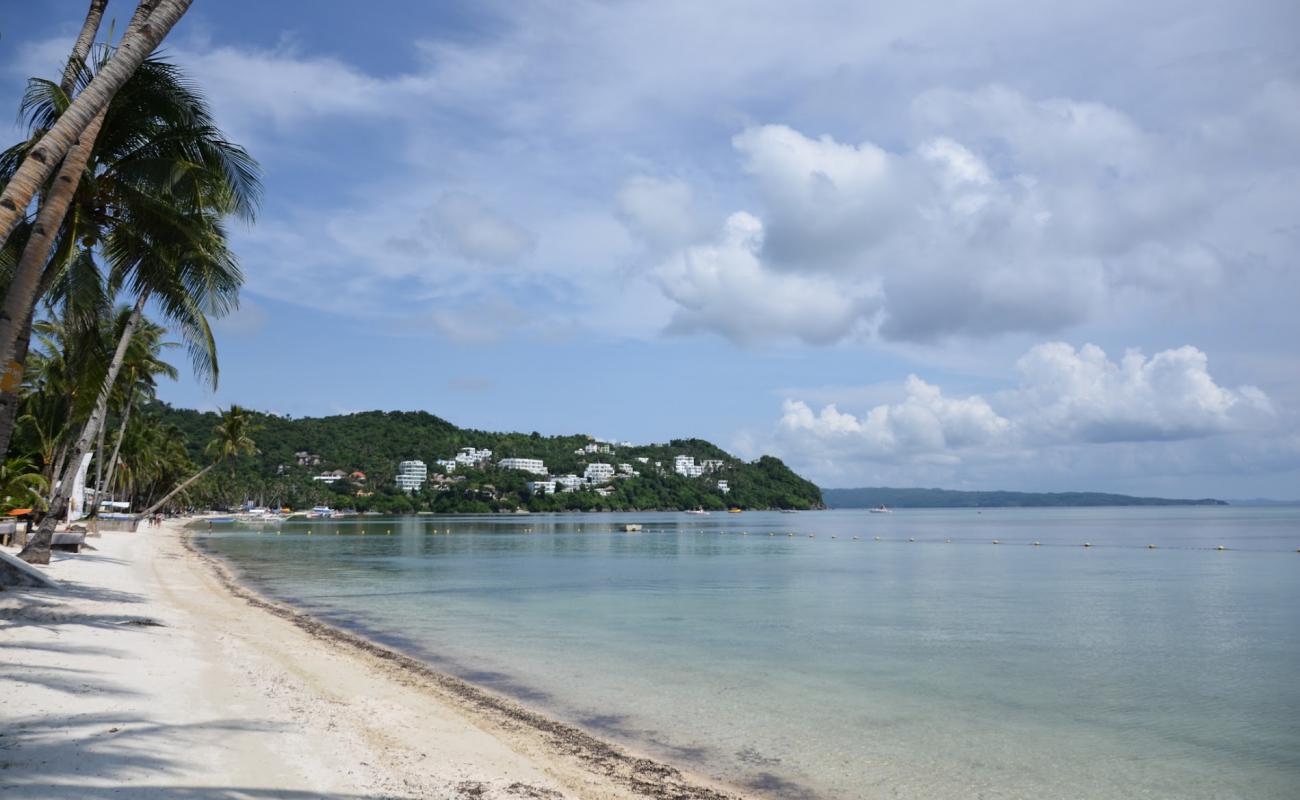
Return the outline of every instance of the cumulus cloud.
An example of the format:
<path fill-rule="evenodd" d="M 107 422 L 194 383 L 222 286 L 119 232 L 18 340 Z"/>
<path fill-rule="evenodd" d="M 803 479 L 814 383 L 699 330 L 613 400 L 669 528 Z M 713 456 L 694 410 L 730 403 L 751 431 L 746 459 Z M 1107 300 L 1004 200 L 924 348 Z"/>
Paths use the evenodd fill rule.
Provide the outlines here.
<path fill-rule="evenodd" d="M 1149 130 L 1118 109 L 1093 101 L 1056 97 L 1038 99 L 999 84 L 973 90 L 934 89 L 920 93 L 910 105 L 913 145 L 887 147 L 871 141 L 848 143 L 783 125 L 751 125 L 731 140 L 742 169 L 749 176 L 766 236 L 759 257 L 763 268 L 792 275 L 822 275 L 821 288 L 832 296 L 868 282 L 879 286 L 881 303 L 857 319 L 841 318 L 838 332 L 824 334 L 827 342 L 857 334 L 864 325 L 885 341 L 927 342 L 955 336 L 986 337 L 1007 333 L 1053 334 L 1099 318 L 1123 300 L 1160 307 L 1173 297 L 1207 300 L 1223 289 L 1228 265 L 1259 264 L 1267 236 L 1252 242 L 1216 222 L 1258 187 L 1235 189 L 1241 178 L 1220 171 L 1206 156 L 1232 135 L 1226 130 L 1174 134 Z M 1284 90 L 1274 87 L 1246 105 L 1272 110 Z M 732 336 L 730 326 L 718 324 L 714 331 Z M 772 320 L 774 335 L 791 333 Z"/>
<path fill-rule="evenodd" d="M 1011 399 L 1021 414 L 1020 424 L 1026 435 L 1049 441 L 1095 442 L 1181 440 L 1240 430 L 1273 411 L 1266 395 L 1256 387 L 1248 385 L 1233 389 L 1218 385 L 1209 372 L 1206 354 L 1191 345 L 1163 351 L 1149 358 L 1134 350 L 1127 351 L 1118 361 L 1110 360 L 1102 349 L 1088 343 L 1077 350 L 1065 342 L 1039 344 L 1017 362 L 1022 383 Z"/>
<path fill-rule="evenodd" d="M 689 247 L 659 265 L 652 274 L 666 295 L 678 304 L 668 330 L 679 333 L 713 330 L 746 344 L 768 338 L 775 332 L 813 344 L 824 344 L 841 338 L 846 330 L 869 315 L 876 302 L 871 286 L 858 286 L 847 292 L 822 277 L 781 273 L 766 266 L 760 257 L 764 234 L 762 222 L 747 213 L 734 213 L 727 221 L 718 241 Z"/>
<path fill-rule="evenodd" d="M 801 399 L 787 398 L 773 436 L 778 450 L 822 473 L 862 470 L 868 464 L 924 464 L 949 466 L 1013 459 L 1030 452 L 1047 464 L 1054 460 L 1047 450 L 1118 444 L 1163 443 L 1180 446 L 1219 435 L 1255 435 L 1276 427 L 1276 414 L 1267 396 L 1255 386 L 1223 387 L 1210 376 L 1206 354 L 1190 346 L 1162 351 L 1149 358 L 1133 350 L 1114 361 L 1093 344 L 1076 349 L 1067 343 L 1051 342 L 1035 346 L 1017 362 L 1018 386 L 985 398 L 979 395 L 953 397 L 913 374 L 906 380 L 900 401 L 875 405 L 859 415 L 842 411 L 833 402 L 816 411 Z"/>
<path fill-rule="evenodd" d="M 911 374 L 906 381 L 904 399 L 899 403 L 877 405 L 861 417 L 841 412 L 832 403 L 815 412 L 801 400 L 786 400 L 778 427 L 781 435 L 791 440 L 805 437 L 837 452 L 867 459 L 891 461 L 897 458 L 950 461 L 958 459 L 955 451 L 1004 439 L 1011 433 L 1012 423 L 994 411 L 987 401 L 978 396 L 959 398 L 945 397 L 939 388 Z"/>

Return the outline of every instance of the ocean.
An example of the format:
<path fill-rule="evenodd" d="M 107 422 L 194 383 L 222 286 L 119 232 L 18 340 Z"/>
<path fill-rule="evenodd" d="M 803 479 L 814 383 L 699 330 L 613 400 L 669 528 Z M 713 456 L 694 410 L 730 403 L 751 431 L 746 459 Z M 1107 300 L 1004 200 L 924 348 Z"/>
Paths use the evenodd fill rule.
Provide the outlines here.
<path fill-rule="evenodd" d="M 378 517 L 286 522 L 280 531 L 227 526 L 199 534 L 200 545 L 231 562 L 250 586 L 612 741 L 774 798 L 1297 798 L 1300 791 L 1300 508 L 1169 507 L 1078 509 L 969 509 L 685 515 L 679 513 Z M 616 530 L 628 521 L 644 525 L 638 534 Z"/>

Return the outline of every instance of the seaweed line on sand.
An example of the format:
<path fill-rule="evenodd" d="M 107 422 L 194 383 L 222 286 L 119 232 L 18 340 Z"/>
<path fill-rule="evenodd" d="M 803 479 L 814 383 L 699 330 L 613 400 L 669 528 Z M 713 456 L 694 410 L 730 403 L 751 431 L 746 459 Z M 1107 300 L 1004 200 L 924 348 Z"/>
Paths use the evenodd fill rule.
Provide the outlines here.
<path fill-rule="evenodd" d="M 222 559 L 195 545 L 193 531 L 182 531 L 182 541 L 187 551 L 211 569 L 225 590 L 253 606 L 286 620 L 315 638 L 361 652 L 394 668 L 407 680 L 416 679 L 452 696 L 498 723 L 508 727 L 524 726 L 538 733 L 553 752 L 578 761 L 596 773 L 607 777 L 645 797 L 657 800 L 739 800 L 739 796 L 691 782 L 675 767 L 647 758 L 635 756 L 574 726 L 554 720 L 506 698 L 496 695 L 449 674 L 441 672 L 416 659 L 321 621 L 312 616 L 265 597 L 241 583 L 232 570 Z"/>

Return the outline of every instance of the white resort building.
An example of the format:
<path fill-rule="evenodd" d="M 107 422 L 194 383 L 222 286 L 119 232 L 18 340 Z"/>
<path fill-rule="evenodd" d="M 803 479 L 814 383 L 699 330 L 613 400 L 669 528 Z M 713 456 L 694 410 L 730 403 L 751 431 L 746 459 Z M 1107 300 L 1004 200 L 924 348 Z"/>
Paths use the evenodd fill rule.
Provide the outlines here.
<path fill-rule="evenodd" d="M 474 466 L 490 460 L 493 452 L 489 449 L 477 449 L 473 447 L 465 447 L 460 449 L 454 459 L 458 464 L 466 466 Z"/>
<path fill-rule="evenodd" d="M 407 460 L 399 463 L 397 475 L 395 480 L 398 488 L 408 493 L 421 489 L 427 477 L 427 465 L 421 460 Z"/>
<path fill-rule="evenodd" d="M 547 475 L 547 470 L 542 459 L 523 458 L 516 458 L 512 457 L 503 459 L 498 462 L 498 467 L 502 469 L 511 469 L 529 472 L 540 475 Z"/>
<path fill-rule="evenodd" d="M 699 477 L 705 473 L 705 466 L 695 464 L 694 457 L 683 455 L 675 456 L 674 463 L 674 471 L 677 473 L 686 477 Z"/>
<path fill-rule="evenodd" d="M 600 462 L 589 464 L 586 468 L 584 475 L 585 480 L 590 483 L 602 483 L 607 481 L 613 477 L 614 473 L 614 469 L 612 465 Z"/>
<path fill-rule="evenodd" d="M 717 488 L 724 494 L 728 494 L 730 490 L 729 482 L 725 480 L 719 480 L 717 483 Z"/>
<path fill-rule="evenodd" d="M 531 481 L 527 483 L 528 490 L 534 494 L 554 494 L 557 486 L 557 481 L 553 479 L 548 480 Z"/>
<path fill-rule="evenodd" d="M 571 474 L 559 476 L 554 479 L 557 486 L 562 487 L 564 491 L 569 492 L 574 491 L 583 485 L 583 479 Z"/>

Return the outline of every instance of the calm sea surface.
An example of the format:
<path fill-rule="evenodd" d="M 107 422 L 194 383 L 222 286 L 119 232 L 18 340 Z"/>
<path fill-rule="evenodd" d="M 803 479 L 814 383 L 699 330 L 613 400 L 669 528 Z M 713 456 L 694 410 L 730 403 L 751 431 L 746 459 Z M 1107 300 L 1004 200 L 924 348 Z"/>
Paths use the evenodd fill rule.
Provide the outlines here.
<path fill-rule="evenodd" d="M 199 538 L 261 590 L 613 740 L 776 797 L 922 798 L 1298 798 L 1300 790 L 1300 509 L 1208 508 L 1140 509 L 900 510 L 890 516 L 848 511 L 802 513 L 561 515 L 376 518 L 287 523 L 280 532 L 227 528 Z M 615 532 L 624 521 L 644 524 L 642 533 Z"/>

